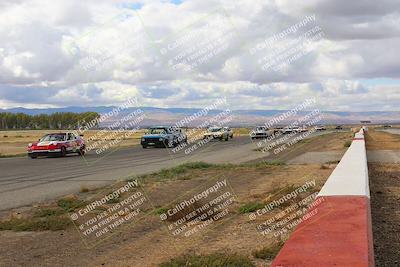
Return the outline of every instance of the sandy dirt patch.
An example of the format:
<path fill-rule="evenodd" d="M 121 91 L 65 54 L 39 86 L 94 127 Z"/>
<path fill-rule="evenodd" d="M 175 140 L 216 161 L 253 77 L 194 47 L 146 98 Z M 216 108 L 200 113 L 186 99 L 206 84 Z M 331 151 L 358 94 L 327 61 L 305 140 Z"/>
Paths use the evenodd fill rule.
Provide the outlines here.
<path fill-rule="evenodd" d="M 340 161 L 343 156 L 345 152 L 345 151 L 341 150 L 343 151 L 335 151 L 313 152 L 307 152 L 288 161 L 289 164 L 318 164 L 331 163 L 335 162 L 336 163 Z"/>

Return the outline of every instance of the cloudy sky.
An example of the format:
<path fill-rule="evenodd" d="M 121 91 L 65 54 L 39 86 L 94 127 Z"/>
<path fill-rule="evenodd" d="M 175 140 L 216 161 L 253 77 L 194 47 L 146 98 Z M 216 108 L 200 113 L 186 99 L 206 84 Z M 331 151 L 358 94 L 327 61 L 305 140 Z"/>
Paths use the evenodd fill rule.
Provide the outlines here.
<path fill-rule="evenodd" d="M 356 0 L 312 0 L 304 1 L 282 0 L 205 0 L 169 1 L 146 0 L 138 1 L 100 0 L 1 0 L 0 8 L 0 108 L 24 107 L 31 108 L 78 106 L 118 105 L 130 97 L 137 97 L 142 106 L 168 107 L 204 107 L 225 96 L 233 109 L 283 109 L 292 107 L 315 95 L 320 109 L 365 111 L 382 110 L 400 110 L 400 2 L 396 0 Z"/>

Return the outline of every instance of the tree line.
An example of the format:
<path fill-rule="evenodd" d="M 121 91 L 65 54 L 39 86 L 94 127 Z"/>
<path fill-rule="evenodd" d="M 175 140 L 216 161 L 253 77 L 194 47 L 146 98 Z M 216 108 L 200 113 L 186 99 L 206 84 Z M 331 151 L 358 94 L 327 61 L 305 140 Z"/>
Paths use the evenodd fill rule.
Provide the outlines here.
<path fill-rule="evenodd" d="M 82 126 L 96 119 L 95 127 L 99 126 L 97 120 L 101 116 L 96 112 L 85 112 L 81 113 L 65 112 L 58 112 L 50 114 L 29 115 L 24 113 L 16 113 L 4 112 L 0 114 L 0 130 L 37 129 L 77 129 Z"/>

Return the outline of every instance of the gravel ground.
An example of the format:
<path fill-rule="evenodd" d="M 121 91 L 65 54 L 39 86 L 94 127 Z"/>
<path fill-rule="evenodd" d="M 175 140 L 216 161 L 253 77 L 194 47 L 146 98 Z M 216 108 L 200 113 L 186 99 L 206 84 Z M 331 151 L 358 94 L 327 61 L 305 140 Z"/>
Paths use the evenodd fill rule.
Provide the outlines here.
<path fill-rule="evenodd" d="M 400 166 L 398 163 L 400 158 L 399 141 L 399 137 L 391 133 L 387 133 L 379 131 L 369 131 L 367 138 L 367 144 L 369 167 L 372 219 L 372 224 L 374 240 L 374 247 L 376 266 L 400 266 L 400 172 Z"/>
<path fill-rule="evenodd" d="M 400 266 L 400 211 L 399 207 L 400 199 L 400 166 L 397 164 L 369 164 L 370 180 L 371 202 L 373 229 L 374 243 L 376 266 Z"/>

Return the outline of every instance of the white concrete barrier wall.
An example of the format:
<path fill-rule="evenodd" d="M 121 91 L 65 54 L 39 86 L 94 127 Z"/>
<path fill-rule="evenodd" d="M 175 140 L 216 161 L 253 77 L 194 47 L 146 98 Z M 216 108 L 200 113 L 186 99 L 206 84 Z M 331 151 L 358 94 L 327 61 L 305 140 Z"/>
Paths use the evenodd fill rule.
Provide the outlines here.
<path fill-rule="evenodd" d="M 298 225 L 273 262 L 271 267 L 296 266 L 322 266 L 326 267 L 349 266 L 371 267 L 375 266 L 374 259 L 372 227 L 367 161 L 364 134 L 364 128 L 356 134 L 351 145 L 336 168 L 330 176 L 320 192 L 315 202 L 307 214 L 307 218 Z"/>
<path fill-rule="evenodd" d="M 348 149 L 338 165 L 332 173 L 321 190 L 318 196 L 333 196 L 337 195 L 354 196 L 365 196 L 370 197 L 369 185 L 367 160 L 364 136 L 364 128 L 357 133 L 356 133 L 351 145 Z"/>

